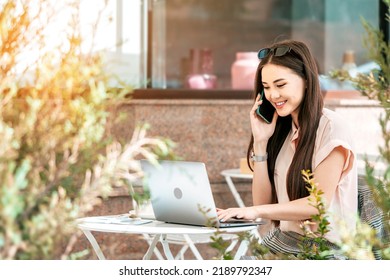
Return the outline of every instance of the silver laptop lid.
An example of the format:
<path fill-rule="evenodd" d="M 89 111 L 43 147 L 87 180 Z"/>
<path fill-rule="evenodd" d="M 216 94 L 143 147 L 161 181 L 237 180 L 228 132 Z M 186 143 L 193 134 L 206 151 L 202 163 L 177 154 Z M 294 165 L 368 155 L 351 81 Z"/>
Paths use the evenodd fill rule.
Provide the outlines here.
<path fill-rule="evenodd" d="M 210 222 L 217 222 L 217 213 L 206 169 L 205 164 L 200 162 L 170 161 L 160 161 L 158 165 L 154 165 L 145 160 L 141 160 L 141 165 L 142 169 L 145 174 L 144 187 L 150 189 L 152 207 L 157 220 L 173 223 L 196 225 L 210 225 Z"/>

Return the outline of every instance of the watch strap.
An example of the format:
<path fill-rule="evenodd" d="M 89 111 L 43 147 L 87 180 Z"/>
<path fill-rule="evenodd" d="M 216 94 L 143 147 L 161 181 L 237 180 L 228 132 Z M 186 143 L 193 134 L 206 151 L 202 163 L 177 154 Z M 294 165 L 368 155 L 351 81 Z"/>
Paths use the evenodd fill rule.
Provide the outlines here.
<path fill-rule="evenodd" d="M 255 155 L 254 152 L 251 156 L 251 160 L 254 162 L 262 162 L 267 160 L 268 158 L 268 153 L 267 153 L 264 155 Z"/>

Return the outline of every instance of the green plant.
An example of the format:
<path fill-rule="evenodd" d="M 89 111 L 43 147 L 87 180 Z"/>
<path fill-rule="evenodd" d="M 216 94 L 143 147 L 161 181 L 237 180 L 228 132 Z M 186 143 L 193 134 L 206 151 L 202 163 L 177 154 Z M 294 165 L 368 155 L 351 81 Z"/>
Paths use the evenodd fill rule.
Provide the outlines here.
<path fill-rule="evenodd" d="M 166 139 L 146 137 L 147 126 L 138 127 L 129 143 L 121 144 L 106 133 L 110 108 L 114 108 L 131 88 L 118 81 L 122 88 L 110 88 L 111 75 L 103 70 L 102 57 L 100 53 L 84 52 L 83 41 L 79 27 L 79 1 L 65 2 L 42 0 L 9 0 L 0 2 L 0 202 L 0 259 L 39 259 L 76 258 L 82 256 L 84 252 L 72 254 L 72 249 L 77 237 L 75 225 L 76 219 L 83 216 L 110 194 L 114 186 L 125 186 L 132 192 L 132 183 L 141 175 L 137 159 L 144 158 L 155 160 L 160 156 L 171 156 L 174 143 Z M 67 19 L 63 29 L 56 29 L 57 44 L 49 48 L 46 35 L 52 33 L 49 24 L 60 19 Z"/>
<path fill-rule="evenodd" d="M 305 221 L 302 226 L 304 233 L 305 238 L 313 240 L 313 242 L 302 242 L 302 252 L 299 257 L 306 259 L 327 259 L 331 255 L 329 246 L 327 245 L 327 241 L 325 236 L 329 231 L 329 223 L 327 215 L 325 203 L 322 198 L 323 192 L 322 190 L 318 189 L 318 187 L 314 180 L 313 175 L 309 170 L 302 170 L 302 174 L 304 181 L 307 185 L 306 187 L 310 194 L 309 199 L 309 204 L 317 209 L 318 214 L 312 216 L 311 221 Z M 312 232 L 310 225 L 316 224 L 317 228 L 316 232 Z"/>

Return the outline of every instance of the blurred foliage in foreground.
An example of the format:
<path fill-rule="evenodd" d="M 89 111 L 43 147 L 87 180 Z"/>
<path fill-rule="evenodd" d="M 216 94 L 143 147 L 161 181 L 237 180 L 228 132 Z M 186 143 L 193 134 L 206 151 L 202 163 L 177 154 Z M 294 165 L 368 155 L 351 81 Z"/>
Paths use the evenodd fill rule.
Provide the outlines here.
<path fill-rule="evenodd" d="M 366 74 L 361 73 L 351 77 L 347 71 L 337 70 L 330 74 L 334 77 L 343 81 L 347 80 L 351 82 L 357 90 L 370 99 L 377 100 L 384 111 L 379 120 L 384 144 L 379 149 L 380 157 L 375 161 L 366 159 L 366 173 L 365 182 L 370 188 L 374 196 L 377 205 L 382 209 L 384 218 L 383 224 L 386 232 L 390 233 L 390 48 L 389 41 L 386 41 L 384 35 L 381 31 L 376 29 L 362 18 L 362 22 L 366 32 L 363 43 L 368 52 L 368 57 L 380 67 Z M 390 19 L 390 0 L 383 0 L 388 9 L 386 19 L 389 23 Z M 376 165 L 380 160 L 383 164 L 383 170 L 376 170 Z M 390 248 L 387 248 L 384 252 L 388 259 L 390 259 Z M 389 244 L 390 235 L 388 236 L 384 243 Z"/>
<path fill-rule="evenodd" d="M 170 155 L 174 144 L 168 140 L 146 137 L 146 127 L 138 127 L 129 143 L 123 145 L 111 139 L 105 132 L 109 110 L 131 89 L 123 84 L 120 90 L 109 88 L 109 82 L 116 78 L 102 70 L 102 58 L 98 53 L 86 52 L 82 48 L 84 43 L 79 26 L 79 1 L 19 0 L 6 0 L 0 2 L 0 259 L 64 259 L 78 257 L 77 253 L 71 256 L 73 246 L 76 240 L 75 219 L 81 217 L 108 196 L 113 187 L 126 186 L 132 189 L 132 184 L 141 174 L 136 160 L 141 157 L 155 160 L 160 156 Z M 66 23 L 61 30 L 53 29 L 53 23 L 65 18 Z M 59 43 L 48 47 L 47 34 L 54 35 Z"/>

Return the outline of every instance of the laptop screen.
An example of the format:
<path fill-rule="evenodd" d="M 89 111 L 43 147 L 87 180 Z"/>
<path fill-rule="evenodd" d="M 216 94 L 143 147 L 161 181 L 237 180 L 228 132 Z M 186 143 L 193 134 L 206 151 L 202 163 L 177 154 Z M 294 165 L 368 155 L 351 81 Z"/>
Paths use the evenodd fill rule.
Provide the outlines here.
<path fill-rule="evenodd" d="M 222 226 L 218 221 L 215 204 L 207 172 L 205 164 L 200 162 L 172 161 L 160 161 L 159 165 L 155 165 L 146 160 L 141 160 L 141 168 L 145 174 L 144 179 L 144 187 L 149 189 L 151 196 L 151 201 L 154 213 L 157 220 L 173 223 L 207 226 Z M 231 223 L 229 222 L 223 226 L 243 226 L 250 224 L 260 224 L 260 222 L 236 220 Z"/>

